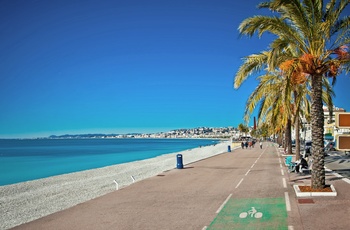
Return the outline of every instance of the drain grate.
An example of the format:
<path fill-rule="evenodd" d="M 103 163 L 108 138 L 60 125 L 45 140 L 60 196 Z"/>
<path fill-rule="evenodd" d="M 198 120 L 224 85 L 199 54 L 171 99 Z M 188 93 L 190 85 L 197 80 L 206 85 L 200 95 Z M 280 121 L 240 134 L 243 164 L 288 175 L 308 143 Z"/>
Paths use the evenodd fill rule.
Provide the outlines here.
<path fill-rule="evenodd" d="M 298 203 L 301 204 L 313 204 L 314 202 L 314 200 L 312 199 L 298 199 Z"/>

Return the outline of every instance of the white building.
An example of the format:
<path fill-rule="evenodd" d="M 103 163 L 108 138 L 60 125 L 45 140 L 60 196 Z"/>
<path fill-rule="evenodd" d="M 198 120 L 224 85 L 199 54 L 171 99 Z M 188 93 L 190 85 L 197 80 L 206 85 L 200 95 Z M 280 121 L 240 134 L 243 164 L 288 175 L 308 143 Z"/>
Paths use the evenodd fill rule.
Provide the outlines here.
<path fill-rule="evenodd" d="M 335 119 L 336 113 L 342 112 L 346 112 L 345 109 L 333 106 L 333 114 L 331 118 L 330 115 L 330 110 L 329 112 L 328 107 L 325 106 L 323 107 L 324 113 L 324 127 L 325 141 L 333 141 L 335 136 L 339 134 L 342 134 L 348 132 L 348 129 L 339 129 L 335 127 Z M 302 140 L 306 140 L 307 141 L 312 140 L 311 124 L 307 123 L 303 121 L 300 137 Z M 292 139 L 295 139 L 295 132 L 292 132 Z"/>

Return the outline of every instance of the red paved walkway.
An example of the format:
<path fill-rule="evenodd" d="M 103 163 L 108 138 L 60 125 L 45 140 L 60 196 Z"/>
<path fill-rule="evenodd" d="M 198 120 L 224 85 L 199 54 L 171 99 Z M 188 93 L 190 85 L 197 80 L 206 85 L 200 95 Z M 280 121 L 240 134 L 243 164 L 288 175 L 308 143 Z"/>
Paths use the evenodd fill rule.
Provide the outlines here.
<path fill-rule="evenodd" d="M 314 204 L 300 204 L 291 186 L 296 182 L 303 182 L 307 183 L 308 177 L 298 177 L 293 174 L 288 174 L 285 167 L 281 164 L 283 160 L 278 154 L 275 147 L 271 144 L 264 144 L 264 148 L 239 149 L 188 165 L 183 170 L 175 169 L 136 183 L 125 188 L 65 210 L 17 227 L 14 229 L 170 229 L 216 229 L 216 225 L 222 216 L 223 212 L 233 213 L 229 206 L 245 209 L 244 205 L 251 200 L 255 202 L 270 200 L 282 200 L 287 216 L 285 220 L 285 229 L 314 229 L 346 229 L 349 225 L 350 201 L 350 185 L 341 180 L 329 177 L 331 183 L 335 185 L 338 193 L 338 197 L 324 198 L 313 198 Z M 257 221 L 267 220 L 268 214 L 274 212 L 260 208 L 265 215 Z M 232 218 L 228 215 L 227 225 L 223 228 L 231 229 Z M 255 226 L 252 219 L 247 218 L 246 227 Z M 283 217 L 279 217 L 279 223 L 283 223 Z M 270 218 L 275 223 L 277 227 L 277 220 Z"/>

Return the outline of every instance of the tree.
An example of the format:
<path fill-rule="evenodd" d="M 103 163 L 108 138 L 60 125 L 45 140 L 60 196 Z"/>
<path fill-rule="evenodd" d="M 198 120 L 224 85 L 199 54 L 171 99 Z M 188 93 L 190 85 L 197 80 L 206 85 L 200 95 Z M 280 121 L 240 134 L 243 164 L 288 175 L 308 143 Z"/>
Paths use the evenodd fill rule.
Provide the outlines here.
<path fill-rule="evenodd" d="M 292 155 L 291 130 L 291 117 L 292 115 L 287 107 L 290 107 L 290 98 L 285 96 L 288 89 L 288 85 L 286 85 L 284 78 L 277 73 L 269 73 L 258 77 L 259 81 L 259 84 L 249 97 L 246 106 L 245 114 L 245 118 L 247 121 L 258 103 L 260 103 L 260 107 L 258 115 L 258 124 L 263 123 L 268 119 L 268 123 L 274 127 L 282 128 L 285 132 L 285 148 L 289 147 L 288 148 L 288 153 Z"/>
<path fill-rule="evenodd" d="M 256 32 L 260 36 L 266 32 L 270 32 L 278 37 L 271 43 L 271 49 L 273 54 L 267 64 L 273 66 L 281 55 L 285 49 L 297 49 L 297 56 L 293 58 L 289 58 L 283 62 L 283 69 L 290 71 L 291 76 L 301 84 L 305 83 L 308 78 L 311 82 L 311 112 L 313 166 L 311 182 L 312 189 L 323 188 L 325 184 L 324 153 L 323 146 L 324 141 L 323 130 L 324 122 L 322 93 L 324 78 L 329 77 L 334 79 L 345 69 L 347 73 L 350 69 L 350 55 L 348 49 L 348 45 L 350 42 L 350 17 L 348 16 L 341 18 L 341 14 L 350 2 L 347 0 L 331 0 L 326 4 L 321 0 L 272 0 L 272 1 L 259 4 L 259 8 L 266 8 L 274 12 L 277 12 L 279 17 L 275 16 L 255 16 L 245 19 L 239 26 L 240 33 L 243 35 L 253 36 Z"/>
<path fill-rule="evenodd" d="M 247 134 L 249 131 L 249 130 L 248 126 L 245 125 L 241 123 L 238 125 L 238 129 L 241 133 L 245 133 L 245 136 L 247 136 Z"/>

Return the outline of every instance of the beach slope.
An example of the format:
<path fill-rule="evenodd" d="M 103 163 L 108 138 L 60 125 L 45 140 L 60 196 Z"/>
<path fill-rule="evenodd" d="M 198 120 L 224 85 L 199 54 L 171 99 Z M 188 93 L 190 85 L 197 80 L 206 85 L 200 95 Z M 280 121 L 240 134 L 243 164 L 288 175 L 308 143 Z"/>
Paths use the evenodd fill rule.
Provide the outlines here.
<path fill-rule="evenodd" d="M 139 181 L 156 175 L 162 172 L 176 168 L 177 161 L 176 154 L 182 154 L 183 162 L 184 165 L 203 159 L 223 153 L 227 151 L 228 142 L 223 142 L 218 144 L 214 145 L 187 150 L 181 152 L 162 155 L 154 158 L 129 163 L 121 164 L 95 169 L 72 173 L 5 186 L 0 186 L 0 192 L 1 196 L 0 201 L 0 229 L 8 229 L 37 219 L 62 210 L 72 207 L 76 205 L 122 188 Z"/>

